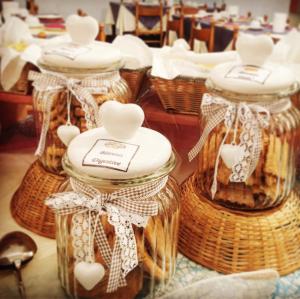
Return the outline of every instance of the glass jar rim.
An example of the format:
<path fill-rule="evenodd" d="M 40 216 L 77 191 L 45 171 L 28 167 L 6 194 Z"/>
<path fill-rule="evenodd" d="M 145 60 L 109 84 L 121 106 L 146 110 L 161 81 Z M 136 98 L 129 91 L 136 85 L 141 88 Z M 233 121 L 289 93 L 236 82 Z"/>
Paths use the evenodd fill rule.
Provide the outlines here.
<path fill-rule="evenodd" d="M 62 159 L 62 166 L 64 170 L 69 176 L 77 179 L 87 184 L 95 187 L 108 188 L 118 188 L 132 187 L 140 185 L 163 178 L 171 172 L 175 168 L 176 162 L 176 157 L 173 151 L 168 161 L 161 167 L 155 171 L 150 174 L 138 177 L 122 179 L 111 179 L 101 178 L 89 175 L 79 171 L 76 169 L 74 167 L 69 160 L 66 152 Z"/>
<path fill-rule="evenodd" d="M 40 68 L 46 71 L 58 73 L 60 73 L 67 76 L 70 75 L 77 75 L 81 76 L 86 75 L 95 75 L 104 73 L 108 73 L 112 72 L 117 71 L 124 65 L 124 61 L 122 60 L 118 61 L 118 62 L 107 67 L 99 68 L 101 67 L 95 68 L 79 68 L 69 67 L 55 66 L 44 63 L 40 58 L 37 63 Z"/>
<path fill-rule="evenodd" d="M 208 92 L 212 93 L 214 95 L 222 97 L 226 99 L 227 100 L 234 102 L 265 102 L 283 99 L 291 96 L 298 92 L 300 87 L 298 82 L 295 82 L 290 86 L 286 89 L 283 90 L 279 92 L 269 93 L 255 94 L 249 94 L 235 92 L 228 90 L 223 89 L 217 86 L 213 83 L 211 79 L 207 79 L 205 83 Z"/>

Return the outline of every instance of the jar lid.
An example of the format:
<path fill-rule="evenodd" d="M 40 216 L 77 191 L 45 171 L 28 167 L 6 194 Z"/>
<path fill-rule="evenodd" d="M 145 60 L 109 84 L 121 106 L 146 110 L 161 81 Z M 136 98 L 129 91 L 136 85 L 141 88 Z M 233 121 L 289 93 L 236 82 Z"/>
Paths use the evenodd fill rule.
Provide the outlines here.
<path fill-rule="evenodd" d="M 100 116 L 103 126 L 98 128 L 87 131 L 77 136 L 70 142 L 67 152 L 67 157 L 75 172 L 96 178 L 103 179 L 130 179 L 148 175 L 156 171 L 165 165 L 171 157 L 172 153 L 172 148 L 168 139 L 158 132 L 141 126 L 144 120 L 144 114 L 142 109 L 136 104 L 123 104 L 116 101 L 107 101 L 100 107 Z"/>
<path fill-rule="evenodd" d="M 267 61 L 273 50 L 273 40 L 268 36 L 263 35 L 259 36 L 253 36 L 245 34 L 239 37 L 236 44 L 238 53 L 241 59 L 239 62 L 230 62 L 218 65 L 211 72 L 209 78 L 210 84 L 220 90 L 228 91 L 242 94 L 251 95 L 274 94 L 287 90 L 289 90 L 295 85 L 296 79 L 295 74 L 289 69 L 281 65 L 272 63 Z"/>
<path fill-rule="evenodd" d="M 86 69 L 104 69 L 111 68 L 112 64 L 118 66 L 121 62 L 121 55 L 120 51 L 112 46 L 111 44 L 103 42 L 95 41 L 99 28 L 98 22 L 94 18 L 87 16 L 82 17 L 75 15 L 67 17 L 66 26 L 67 31 L 71 38 L 71 42 L 64 42 L 60 44 L 55 44 L 44 48 L 39 62 L 42 67 L 46 69 L 57 68 Z"/>

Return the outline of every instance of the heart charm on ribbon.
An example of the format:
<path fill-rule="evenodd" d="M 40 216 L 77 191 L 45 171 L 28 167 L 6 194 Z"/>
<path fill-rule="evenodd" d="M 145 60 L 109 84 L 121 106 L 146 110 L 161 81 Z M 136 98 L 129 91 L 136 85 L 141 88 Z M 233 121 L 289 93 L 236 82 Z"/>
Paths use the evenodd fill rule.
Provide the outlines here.
<path fill-rule="evenodd" d="M 105 274 L 105 270 L 103 266 L 99 263 L 82 262 L 78 262 L 80 263 L 77 263 L 74 269 L 74 274 L 79 283 L 88 291 L 93 289 L 103 278 Z"/>
<path fill-rule="evenodd" d="M 70 124 L 65 124 L 67 125 L 62 125 L 58 127 L 57 132 L 57 134 L 60 140 L 67 146 L 68 146 L 72 139 L 76 137 L 76 136 L 80 134 L 80 131 L 78 127 Z"/>
<path fill-rule="evenodd" d="M 221 154 L 220 152 L 221 157 L 227 168 L 231 169 L 234 165 L 235 165 L 242 159 L 244 155 L 244 151 L 242 147 L 238 145 L 232 144 L 224 144 L 221 149 Z"/>

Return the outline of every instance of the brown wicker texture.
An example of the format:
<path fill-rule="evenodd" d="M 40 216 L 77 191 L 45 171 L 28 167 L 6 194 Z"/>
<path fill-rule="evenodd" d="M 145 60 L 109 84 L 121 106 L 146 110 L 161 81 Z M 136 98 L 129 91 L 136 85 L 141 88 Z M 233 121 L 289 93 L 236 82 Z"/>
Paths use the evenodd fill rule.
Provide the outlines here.
<path fill-rule="evenodd" d="M 30 63 L 26 63 L 24 67 L 18 80 L 12 88 L 8 91 L 6 92 L 20 94 L 26 95 L 31 93 L 32 91 L 32 85 L 30 81 L 28 81 L 28 74 L 30 70 L 38 71 L 38 68 L 32 64 Z M 0 90 L 3 91 L 4 91 L 2 86 L 0 86 Z"/>
<path fill-rule="evenodd" d="M 169 80 L 157 77 L 151 76 L 150 80 L 155 90 L 159 96 L 161 102 L 165 110 L 169 112 L 173 112 L 187 114 L 191 114 L 200 115 L 200 107 L 203 94 L 206 92 L 205 79 L 201 78 L 195 78 L 179 76 L 172 80 Z"/>
<path fill-rule="evenodd" d="M 179 235 L 179 250 L 190 259 L 204 266 L 222 273 L 233 273 L 245 271 L 250 271 L 267 268 L 274 268 L 283 276 L 300 268 L 300 202 L 298 194 L 293 191 L 287 200 L 280 206 L 272 209 L 258 212 L 241 212 L 235 211 L 225 208 L 210 201 L 203 197 L 196 196 L 192 179 L 191 177 L 183 186 L 180 230 Z"/>
<path fill-rule="evenodd" d="M 138 99 L 141 89 L 141 88 L 145 82 L 147 71 L 149 70 L 149 66 L 144 68 L 137 69 L 135 70 L 125 69 L 121 69 L 120 72 L 121 77 L 126 81 L 131 91 L 132 95 L 132 101 L 130 102 L 136 102 Z"/>
<path fill-rule="evenodd" d="M 57 192 L 66 179 L 66 177 L 53 174 L 46 171 L 41 164 L 37 159 L 28 170 L 20 186 L 13 196 L 11 203 L 11 213 L 16 222 L 22 226 L 40 235 L 51 238 L 55 238 L 55 220 L 53 212 L 44 204 L 44 199 L 48 197 L 51 194 Z"/>

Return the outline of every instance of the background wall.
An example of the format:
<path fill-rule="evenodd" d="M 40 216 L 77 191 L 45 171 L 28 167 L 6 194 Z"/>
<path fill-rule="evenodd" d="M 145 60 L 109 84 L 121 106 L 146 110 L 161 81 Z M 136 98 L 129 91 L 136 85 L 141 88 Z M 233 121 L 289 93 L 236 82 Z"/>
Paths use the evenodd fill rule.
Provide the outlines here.
<path fill-rule="evenodd" d="M 105 18 L 105 14 L 109 4 L 109 0 L 36 0 L 36 2 L 39 6 L 39 13 L 57 13 L 62 15 L 65 17 L 72 13 L 76 13 L 77 9 L 80 8 L 87 12 L 90 15 L 103 22 Z M 224 2 L 228 5 L 238 5 L 240 8 L 240 13 L 244 14 L 251 11 L 254 16 L 262 16 L 267 13 L 271 19 L 275 11 L 276 12 L 288 12 L 290 4 L 290 0 L 224 0 L 226 1 L 218 0 L 193 0 L 193 2 L 204 3 L 204 2 L 208 3 L 212 5 L 214 1 L 218 4 Z M 18 0 L 22 6 L 25 6 L 25 0 Z M 116 2 L 119 0 L 112 0 Z M 176 3 L 176 0 L 172 1 Z M 185 0 L 186 2 L 189 0 Z"/>

